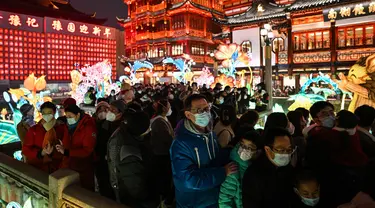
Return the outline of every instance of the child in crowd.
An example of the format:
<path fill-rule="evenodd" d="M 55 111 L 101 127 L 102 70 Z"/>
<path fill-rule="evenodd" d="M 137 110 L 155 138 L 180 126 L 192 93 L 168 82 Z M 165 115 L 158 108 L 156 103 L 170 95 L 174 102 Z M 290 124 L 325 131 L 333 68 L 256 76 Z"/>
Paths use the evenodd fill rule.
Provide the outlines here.
<path fill-rule="evenodd" d="M 245 172 L 251 163 L 251 159 L 252 160 L 256 159 L 263 147 L 262 139 L 260 135 L 254 130 L 245 134 L 245 136 L 241 139 L 240 143 L 236 145 L 233 149 L 231 153 L 230 158 L 238 167 L 238 172 L 232 174 L 227 176 L 225 180 L 221 186 L 219 197 L 219 208 L 229 208 L 233 207 L 242 208 L 242 179 Z"/>
<path fill-rule="evenodd" d="M 295 194 L 291 201 L 292 205 L 291 208 L 305 208 L 312 207 L 317 208 L 322 207 L 320 201 L 320 185 L 316 178 L 311 171 L 307 170 L 301 170 L 298 174 L 297 172 L 294 190 Z"/>

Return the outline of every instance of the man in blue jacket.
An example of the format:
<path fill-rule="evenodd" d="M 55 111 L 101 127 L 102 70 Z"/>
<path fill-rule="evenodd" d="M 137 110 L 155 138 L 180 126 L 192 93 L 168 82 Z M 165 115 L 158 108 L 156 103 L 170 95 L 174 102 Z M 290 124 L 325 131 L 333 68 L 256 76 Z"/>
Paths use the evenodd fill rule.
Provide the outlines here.
<path fill-rule="evenodd" d="M 176 128 L 176 136 L 170 150 L 171 155 L 173 175 L 176 192 L 176 203 L 178 208 L 209 208 L 218 207 L 218 198 L 220 186 L 225 179 L 225 176 L 237 171 L 237 167 L 231 163 L 224 167 L 217 163 L 219 149 L 215 136 L 212 131 L 212 123 L 209 105 L 203 95 L 193 94 L 186 98 L 184 103 L 186 119 L 180 122 Z"/>

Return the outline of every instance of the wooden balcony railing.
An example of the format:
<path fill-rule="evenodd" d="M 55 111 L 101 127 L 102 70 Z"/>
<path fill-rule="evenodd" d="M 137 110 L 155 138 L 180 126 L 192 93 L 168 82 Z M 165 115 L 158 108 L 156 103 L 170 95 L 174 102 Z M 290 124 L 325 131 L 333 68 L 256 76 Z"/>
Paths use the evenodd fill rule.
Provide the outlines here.
<path fill-rule="evenodd" d="M 155 12 L 158 11 L 162 10 L 166 8 L 166 3 L 165 2 L 167 1 L 163 1 L 162 3 L 155 5 L 151 6 L 151 11 Z"/>
<path fill-rule="evenodd" d="M 150 7 L 149 5 L 143 5 L 145 6 L 138 7 L 136 10 L 137 13 L 142 13 L 148 11 L 149 11 Z"/>
<path fill-rule="evenodd" d="M 183 30 L 175 30 L 171 31 L 171 36 L 174 37 L 178 37 L 186 35 L 186 29 L 181 29 Z"/>
<path fill-rule="evenodd" d="M 327 51 L 325 52 L 320 52 L 302 53 L 297 53 L 293 54 L 293 59 L 294 63 L 315 63 L 330 62 L 331 60 L 331 52 Z"/>
<path fill-rule="evenodd" d="M 190 34 L 191 36 L 200 37 L 204 37 L 204 31 L 190 29 Z"/>
<path fill-rule="evenodd" d="M 152 35 L 151 37 L 150 33 L 146 32 L 146 33 L 137 34 L 136 37 L 136 41 L 146 40 L 147 39 L 151 39 Z"/>
<path fill-rule="evenodd" d="M 152 38 L 153 39 L 158 39 L 163 38 L 170 37 L 170 31 L 159 31 L 161 32 L 157 32 L 153 33 Z"/>

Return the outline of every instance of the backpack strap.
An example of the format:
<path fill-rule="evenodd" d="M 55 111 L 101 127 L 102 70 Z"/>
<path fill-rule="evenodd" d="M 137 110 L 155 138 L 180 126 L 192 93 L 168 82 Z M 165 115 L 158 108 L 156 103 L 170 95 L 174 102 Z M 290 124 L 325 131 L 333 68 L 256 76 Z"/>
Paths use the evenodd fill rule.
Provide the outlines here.
<path fill-rule="evenodd" d="M 219 136 L 225 131 L 229 132 L 230 136 L 231 136 L 230 140 L 232 140 L 234 136 L 229 130 L 225 129 L 224 129 L 218 133 L 217 136 L 217 137 L 221 137 Z"/>

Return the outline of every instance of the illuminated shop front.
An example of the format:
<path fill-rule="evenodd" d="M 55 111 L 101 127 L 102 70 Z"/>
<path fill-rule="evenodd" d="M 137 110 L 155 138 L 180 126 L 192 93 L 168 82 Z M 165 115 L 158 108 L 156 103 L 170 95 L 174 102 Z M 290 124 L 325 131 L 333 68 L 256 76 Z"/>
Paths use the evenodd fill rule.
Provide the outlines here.
<path fill-rule="evenodd" d="M 375 35 L 374 31 L 375 21 L 375 1 L 352 1 L 347 4 L 341 4 L 336 6 L 336 1 L 330 3 L 326 1 L 311 1 L 309 4 L 297 2 L 287 9 L 291 15 L 292 31 L 293 37 L 292 41 L 293 47 L 292 67 L 293 75 L 297 75 L 296 78 L 302 80 L 311 73 L 315 74 L 319 71 L 334 76 L 339 72 L 346 72 L 360 57 L 369 55 L 375 53 L 375 48 L 374 39 Z"/>

